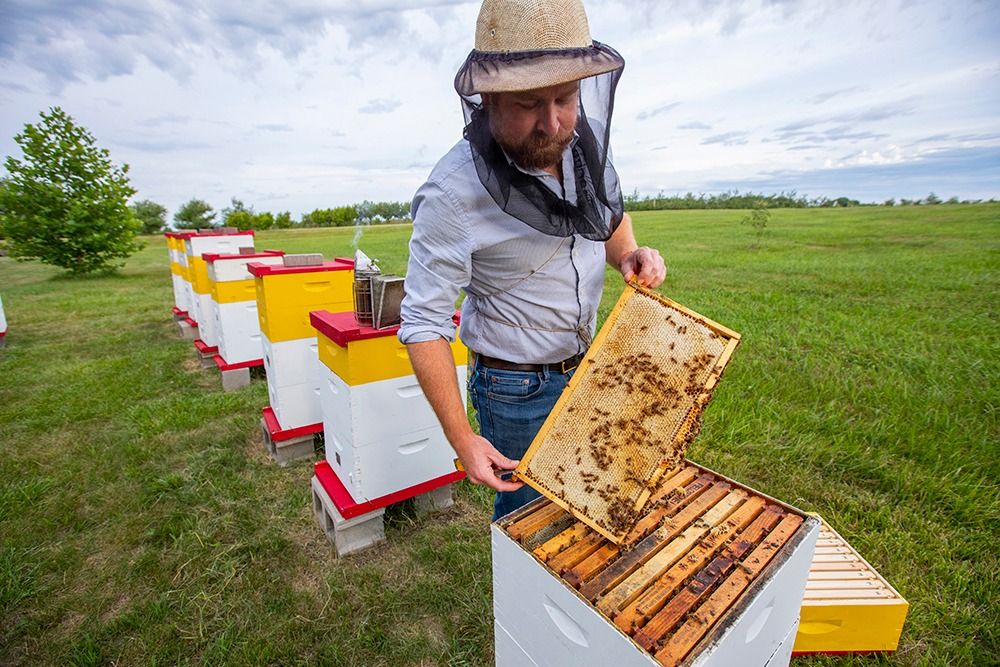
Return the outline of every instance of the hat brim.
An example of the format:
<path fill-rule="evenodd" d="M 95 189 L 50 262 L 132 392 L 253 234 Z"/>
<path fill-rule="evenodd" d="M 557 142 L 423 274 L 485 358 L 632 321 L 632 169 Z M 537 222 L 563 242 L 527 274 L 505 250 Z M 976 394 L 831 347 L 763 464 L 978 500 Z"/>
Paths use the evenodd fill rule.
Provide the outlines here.
<path fill-rule="evenodd" d="M 492 53 L 473 50 L 455 77 L 455 88 L 460 95 L 467 96 L 478 94 L 530 90 L 556 85 L 595 76 L 623 68 L 624 60 L 614 49 L 595 41 L 592 47 L 576 49 L 507 53 Z"/>

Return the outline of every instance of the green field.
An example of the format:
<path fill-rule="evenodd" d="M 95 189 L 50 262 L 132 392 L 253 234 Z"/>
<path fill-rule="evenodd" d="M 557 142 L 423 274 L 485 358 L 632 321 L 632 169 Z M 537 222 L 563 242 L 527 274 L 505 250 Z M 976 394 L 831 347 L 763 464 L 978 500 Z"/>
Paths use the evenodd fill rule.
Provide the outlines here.
<path fill-rule="evenodd" d="M 46 267 L 0 258 L 0 291 L 11 330 L 0 356 L 0 664 L 181 664 L 484 665 L 493 662 L 488 495 L 463 483 L 454 509 L 432 518 L 420 518 L 405 504 L 389 509 L 386 544 L 364 554 L 338 561 L 310 513 L 309 461 L 278 468 L 264 453 L 257 425 L 268 395 L 263 381 L 223 394 L 216 371 L 202 370 L 171 319 L 172 291 L 164 240 L 155 237 L 118 275 L 74 280 Z M 639 241 L 662 249 L 670 272 L 663 293 L 744 335 L 711 406 L 690 458 L 827 519 L 912 603 L 899 651 L 893 656 L 796 659 L 802 665 L 900 664 L 941 665 L 996 664 L 1000 650 L 1000 427 L 1000 205 L 776 210 L 759 247 L 737 211 L 656 212 L 635 215 Z M 353 229 L 259 233 L 258 248 L 350 255 Z M 390 271 L 404 271 L 409 226 L 366 229 L 360 245 Z M 620 277 L 608 273 L 602 318 L 621 291 Z"/>

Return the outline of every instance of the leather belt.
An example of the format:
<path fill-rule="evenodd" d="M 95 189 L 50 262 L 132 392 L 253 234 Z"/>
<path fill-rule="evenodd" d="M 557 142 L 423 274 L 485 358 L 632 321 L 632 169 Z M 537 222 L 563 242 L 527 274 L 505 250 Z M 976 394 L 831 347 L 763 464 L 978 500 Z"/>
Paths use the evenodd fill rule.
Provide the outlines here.
<path fill-rule="evenodd" d="M 583 358 L 584 354 L 580 353 L 562 361 L 548 364 L 519 364 L 477 353 L 473 353 L 475 362 L 485 367 L 502 370 L 529 372 L 556 372 L 565 374 L 575 369 Z"/>

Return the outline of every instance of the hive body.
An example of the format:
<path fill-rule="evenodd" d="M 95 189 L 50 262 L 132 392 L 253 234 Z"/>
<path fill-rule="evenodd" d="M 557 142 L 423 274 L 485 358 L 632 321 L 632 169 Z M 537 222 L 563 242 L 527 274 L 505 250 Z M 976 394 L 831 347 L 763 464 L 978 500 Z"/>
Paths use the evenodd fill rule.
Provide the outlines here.
<path fill-rule="evenodd" d="M 356 502 L 366 502 L 454 474 L 453 452 L 434 413 L 415 376 L 404 345 L 396 338 L 398 327 L 380 330 L 358 324 L 351 312 L 337 313 L 313 312 L 312 319 L 318 335 L 319 351 L 320 394 L 327 462 Z M 457 340 L 451 347 L 463 402 L 465 398 L 467 349 Z"/>
<path fill-rule="evenodd" d="M 320 388 L 317 339 L 309 320 L 309 311 L 330 308 L 349 309 L 352 301 L 353 264 L 351 260 L 338 259 L 315 266 L 275 266 L 252 262 L 246 268 L 254 277 L 258 321 L 261 333 L 261 345 L 267 379 L 270 405 L 281 429 L 285 431 L 321 423 L 322 415 L 319 399 Z"/>
<path fill-rule="evenodd" d="M 255 281 L 246 267 L 249 262 L 278 265 L 282 262 L 282 252 L 268 252 L 247 255 L 227 255 L 209 254 L 203 255 L 207 264 L 212 320 L 219 354 L 226 365 L 241 364 L 262 359 L 263 354 L 257 307 Z"/>
<path fill-rule="evenodd" d="M 673 480 L 674 487 L 649 504 L 658 519 L 640 528 L 624 550 L 543 497 L 492 526 L 497 665 L 580 665 L 584 664 L 643 665 L 787 665 L 819 525 L 815 518 L 690 463 Z"/>

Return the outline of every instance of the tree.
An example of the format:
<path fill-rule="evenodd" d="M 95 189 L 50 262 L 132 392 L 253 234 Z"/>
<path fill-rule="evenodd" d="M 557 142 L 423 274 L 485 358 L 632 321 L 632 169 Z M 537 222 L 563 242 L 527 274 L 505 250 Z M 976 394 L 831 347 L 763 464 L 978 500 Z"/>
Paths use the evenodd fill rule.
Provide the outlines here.
<path fill-rule="evenodd" d="M 156 234 L 162 232 L 166 226 L 166 208 L 151 200 L 145 199 L 134 202 L 130 207 L 134 216 L 140 222 L 142 234 Z"/>
<path fill-rule="evenodd" d="M 181 206 L 174 216 L 174 226 L 178 229 L 199 229 L 213 226 L 213 222 L 216 214 L 211 206 L 206 202 L 197 198 L 193 198 Z"/>
<path fill-rule="evenodd" d="M 4 164 L 8 175 L 5 185 L 0 191 L 0 235 L 6 238 L 6 248 L 12 256 L 22 260 L 36 260 L 66 269 L 75 274 L 114 270 L 143 245 L 135 239 L 140 226 L 127 205 L 128 200 L 135 192 L 127 178 L 128 165 L 114 166 L 107 150 L 98 147 L 94 137 L 59 107 L 51 107 L 48 113 L 40 112 L 41 121 L 37 125 L 26 124 L 22 132 L 14 137 L 23 154 L 23 161 L 8 155 Z"/>
<path fill-rule="evenodd" d="M 274 228 L 281 229 L 288 229 L 293 226 L 290 211 L 285 211 L 277 214 L 274 220 Z"/>
<path fill-rule="evenodd" d="M 754 203 L 750 213 L 743 217 L 740 221 L 740 225 L 748 225 L 752 227 L 754 231 L 756 239 L 756 245 L 759 245 L 766 231 L 768 222 L 771 216 L 770 212 L 767 208 L 766 204 L 763 200 L 759 200 Z"/>

